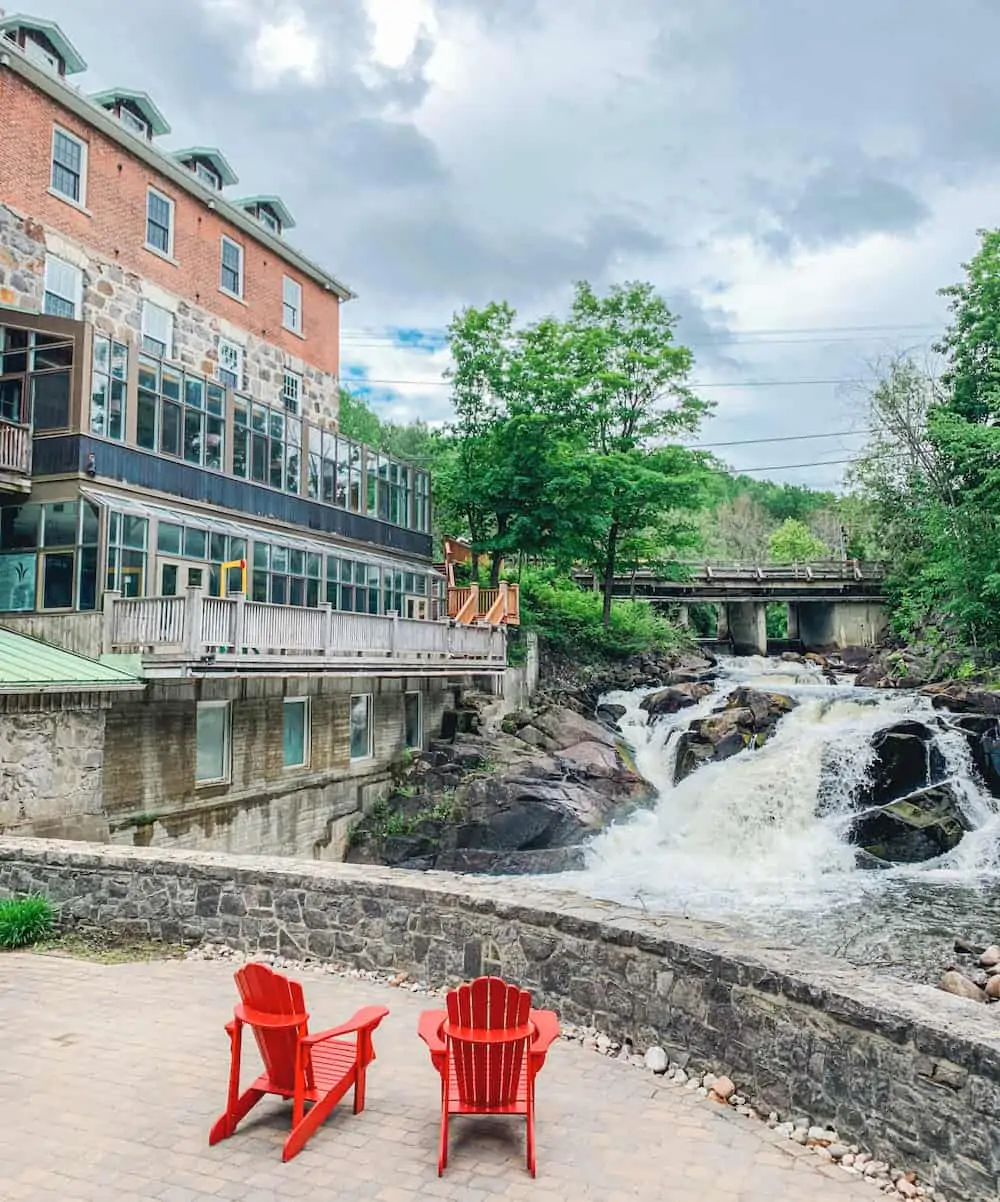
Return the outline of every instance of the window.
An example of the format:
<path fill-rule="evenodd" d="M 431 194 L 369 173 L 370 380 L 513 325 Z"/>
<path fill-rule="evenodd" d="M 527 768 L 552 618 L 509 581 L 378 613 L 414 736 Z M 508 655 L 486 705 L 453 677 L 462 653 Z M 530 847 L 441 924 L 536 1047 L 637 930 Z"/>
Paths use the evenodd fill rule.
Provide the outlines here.
<path fill-rule="evenodd" d="M 53 132 L 51 175 L 51 188 L 60 195 L 82 206 L 85 202 L 87 154 L 87 144 L 76 136 L 56 126 Z"/>
<path fill-rule="evenodd" d="M 221 471 L 224 463 L 225 391 L 218 383 L 143 355 L 138 364 L 137 443 L 141 448 L 184 459 L 191 463 Z"/>
<path fill-rule="evenodd" d="M 308 488 L 310 497 L 360 512 L 362 493 L 362 449 L 360 445 L 342 437 L 325 432 L 314 426 L 310 430 Z"/>
<path fill-rule="evenodd" d="M 301 549 L 254 541 L 251 600 L 277 604 L 316 607 L 319 603 L 322 555 Z"/>
<path fill-rule="evenodd" d="M 151 188 L 147 191 L 147 208 L 146 247 L 168 257 L 173 257 L 174 241 L 174 202 L 168 197 Z"/>
<path fill-rule="evenodd" d="M 373 755 L 372 706 L 372 694 L 352 695 L 350 699 L 350 759 L 355 760 L 369 758 Z"/>
<path fill-rule="evenodd" d="M 297 333 L 302 333 L 302 289 L 300 284 L 286 275 L 283 279 L 283 326 L 290 331 Z"/>
<path fill-rule="evenodd" d="M 221 177 L 212 167 L 199 160 L 194 163 L 193 167 L 194 173 L 201 182 L 210 188 L 217 191 L 221 191 L 222 187 Z"/>
<path fill-rule="evenodd" d="M 299 413 L 301 394 L 302 376 L 286 369 L 283 374 L 282 399 L 286 411 L 294 415 Z"/>
<path fill-rule="evenodd" d="M 218 378 L 225 386 L 235 390 L 242 389 L 244 349 L 240 345 L 229 340 L 220 338 L 218 351 L 219 357 Z"/>
<path fill-rule="evenodd" d="M 93 366 L 91 404 L 91 433 L 120 441 L 125 437 L 125 410 L 128 367 L 128 346 L 102 335 L 95 334 L 93 348 Z"/>
<path fill-rule="evenodd" d="M 241 299 L 243 295 L 243 247 L 228 237 L 223 236 L 221 242 L 221 270 L 220 287 L 224 291 Z"/>
<path fill-rule="evenodd" d="M 414 510 L 411 528 L 423 533 L 430 533 L 430 479 L 427 472 L 413 471 L 414 483 L 413 502 Z"/>
<path fill-rule="evenodd" d="M 123 105 L 119 107 L 118 116 L 121 123 L 132 132 L 146 139 L 150 139 L 150 127 L 147 121 Z"/>
<path fill-rule="evenodd" d="M 281 226 L 280 222 L 270 209 L 263 207 L 259 207 L 257 211 L 257 217 L 260 224 L 269 231 L 277 235 L 281 235 Z"/>
<path fill-rule="evenodd" d="M 334 608 L 350 612 L 379 614 L 380 610 L 380 569 L 376 564 L 328 556 L 326 568 L 326 599 Z"/>
<path fill-rule="evenodd" d="M 62 75 L 62 61 L 59 56 L 49 50 L 38 40 L 30 35 L 25 35 L 24 50 L 27 57 L 36 64 L 57 75 Z"/>
<path fill-rule="evenodd" d="M 286 699 L 283 704 L 283 762 L 285 767 L 304 767 L 308 765 L 310 756 L 309 699 Z"/>
<path fill-rule="evenodd" d="M 173 358 L 173 339 L 174 315 L 170 311 L 155 304 L 148 300 L 144 300 L 142 311 L 142 350 L 148 354 L 167 359 Z"/>
<path fill-rule="evenodd" d="M 230 702 L 198 702 L 197 707 L 196 730 L 196 766 L 195 779 L 198 784 L 228 781 L 230 774 Z"/>
<path fill-rule="evenodd" d="M 421 696 L 420 692 L 406 692 L 404 696 L 404 718 L 405 744 L 408 749 L 419 749 L 422 745 L 422 717 Z"/>
<path fill-rule="evenodd" d="M 243 560 L 246 555 L 246 540 L 235 536 L 228 536 L 197 527 L 159 521 L 157 527 L 157 550 L 159 555 L 194 560 L 201 564 L 203 569 L 207 565 L 209 594 L 216 597 L 221 593 L 222 564 L 235 560 Z M 180 578 L 178 567 L 161 561 L 161 595 L 177 595 Z M 233 567 L 227 581 L 226 593 L 240 592 L 242 586 L 239 570 Z M 188 569 L 187 577 L 190 584 L 192 569 Z"/>
<path fill-rule="evenodd" d="M 33 423 L 36 429 L 66 429 L 69 423 L 69 406 L 74 345 L 73 338 L 10 327 L 0 327 L 0 417 L 8 421 L 24 425 Z"/>
<path fill-rule="evenodd" d="M 99 522 L 98 509 L 89 502 L 70 500 L 40 504 L 34 503 L 0 508 L 0 610 L 69 609 L 94 610 L 96 603 L 97 549 Z"/>
<path fill-rule="evenodd" d="M 299 418 L 254 402 L 245 397 L 237 397 L 234 409 L 234 452 L 233 471 L 235 475 L 291 493 L 300 492 L 302 422 Z"/>
<path fill-rule="evenodd" d="M 148 519 L 113 512 L 109 514 L 106 589 L 119 591 L 124 597 L 137 597 L 145 595 L 148 529 Z"/>
<path fill-rule="evenodd" d="M 46 314 L 69 319 L 78 319 L 82 302 L 83 274 L 79 267 L 52 255 L 47 255 L 45 265 L 44 290 L 44 302 L 43 309 Z"/>

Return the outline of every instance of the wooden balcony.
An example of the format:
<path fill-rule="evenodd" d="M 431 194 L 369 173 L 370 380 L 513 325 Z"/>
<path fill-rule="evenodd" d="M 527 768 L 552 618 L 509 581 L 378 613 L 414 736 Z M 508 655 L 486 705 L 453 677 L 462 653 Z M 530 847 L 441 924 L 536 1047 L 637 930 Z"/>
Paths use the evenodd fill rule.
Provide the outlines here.
<path fill-rule="evenodd" d="M 32 453 L 32 437 L 30 427 L 0 419 L 0 491 L 30 492 L 31 484 L 30 478 Z"/>
<path fill-rule="evenodd" d="M 180 597 L 124 598 L 113 592 L 104 593 L 104 647 L 107 652 L 141 654 L 147 675 L 174 675 L 178 670 L 227 671 L 369 671 L 422 674 L 469 672 L 496 672 L 506 665 L 506 635 L 500 628 L 336 611 L 326 604 L 316 608 L 274 605 L 249 601 L 241 596 L 218 598 L 192 590 Z"/>
<path fill-rule="evenodd" d="M 465 588 L 448 588 L 448 615 L 460 624 L 494 626 L 519 625 L 519 585 L 503 582 L 496 588 L 483 589 L 475 584 Z"/>

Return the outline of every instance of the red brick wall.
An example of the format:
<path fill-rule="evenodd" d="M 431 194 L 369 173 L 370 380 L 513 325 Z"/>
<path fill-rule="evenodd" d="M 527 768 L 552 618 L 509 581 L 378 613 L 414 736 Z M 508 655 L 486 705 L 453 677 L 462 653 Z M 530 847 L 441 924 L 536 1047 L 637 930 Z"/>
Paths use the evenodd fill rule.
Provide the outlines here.
<path fill-rule="evenodd" d="M 339 364 L 339 299 L 182 189 L 10 71 L 0 68 L 0 201 L 86 246 L 100 255 L 264 339 L 324 371 L 336 374 Z M 57 124 L 89 143 L 85 213 L 49 193 L 53 125 Z M 174 265 L 144 249 L 147 189 L 151 185 L 175 202 Z M 226 234 L 244 246 L 245 304 L 219 292 L 221 235 Z M 304 339 L 282 329 L 282 281 L 285 274 L 302 284 Z"/>

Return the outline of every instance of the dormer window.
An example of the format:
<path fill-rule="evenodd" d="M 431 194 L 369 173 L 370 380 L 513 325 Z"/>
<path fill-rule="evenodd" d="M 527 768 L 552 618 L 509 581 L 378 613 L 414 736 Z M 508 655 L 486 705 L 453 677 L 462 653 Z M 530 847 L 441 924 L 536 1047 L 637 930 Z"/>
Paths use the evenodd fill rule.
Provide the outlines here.
<path fill-rule="evenodd" d="M 163 115 L 148 94 L 133 90 L 117 88 L 92 95 L 90 100 L 115 117 L 127 129 L 134 135 L 147 141 L 170 132 L 170 127 Z"/>
<path fill-rule="evenodd" d="M 285 232 L 294 227 L 295 223 L 289 211 L 278 196 L 258 196 L 238 200 L 234 203 L 257 221 L 268 232 L 279 237 Z"/>
<path fill-rule="evenodd" d="M 20 49 L 27 59 L 44 70 L 60 77 L 85 71 L 87 65 L 75 48 L 55 22 L 36 18 L 23 14 L 4 15 L 0 8 L 0 32 L 7 40 Z"/>
<path fill-rule="evenodd" d="M 281 232 L 281 224 L 279 220 L 269 208 L 263 207 L 258 210 L 257 218 L 261 225 L 273 233 L 280 236 Z"/>
<path fill-rule="evenodd" d="M 171 152 L 171 157 L 192 172 L 201 183 L 210 190 L 218 192 L 224 188 L 238 183 L 238 178 L 230 165 L 218 149 L 204 147 L 195 147 Z"/>

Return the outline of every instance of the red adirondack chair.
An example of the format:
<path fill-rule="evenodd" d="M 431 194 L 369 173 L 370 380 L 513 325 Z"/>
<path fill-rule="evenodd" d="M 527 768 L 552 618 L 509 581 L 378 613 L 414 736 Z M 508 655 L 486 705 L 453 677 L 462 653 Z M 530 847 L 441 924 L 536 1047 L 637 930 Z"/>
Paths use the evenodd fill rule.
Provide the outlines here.
<path fill-rule="evenodd" d="M 301 984 L 273 971 L 264 964 L 251 962 L 234 974 L 242 1002 L 235 1007 L 233 1021 L 226 1025 L 232 1048 L 227 1108 L 213 1126 L 209 1136 L 210 1146 L 233 1134 L 238 1124 L 265 1094 L 273 1094 L 293 1100 L 292 1128 L 283 1148 L 283 1162 L 296 1155 L 353 1084 L 355 1115 L 365 1108 L 366 1069 L 375 1057 L 371 1034 L 389 1011 L 383 1006 L 363 1007 L 345 1024 L 310 1035 Z M 242 1032 L 244 1025 L 251 1027 L 265 1070 L 243 1093 L 239 1092 Z M 355 1040 L 336 1038 L 354 1033 Z M 307 1113 L 305 1103 L 313 1103 Z"/>
<path fill-rule="evenodd" d="M 536 1172 L 534 1115 L 535 1079 L 542 1067 L 549 1047 L 560 1032 L 555 1012 L 531 1009 L 531 994 L 498 978 L 484 977 L 450 992 L 446 997 L 447 1010 L 426 1011 L 419 1017 L 418 1032 L 429 1048 L 432 1062 L 442 1078 L 442 1108 L 438 1172 L 442 1176 L 448 1160 L 449 1118 L 454 1115 L 524 1115 L 526 1119 L 526 1160 L 532 1177 Z"/>

